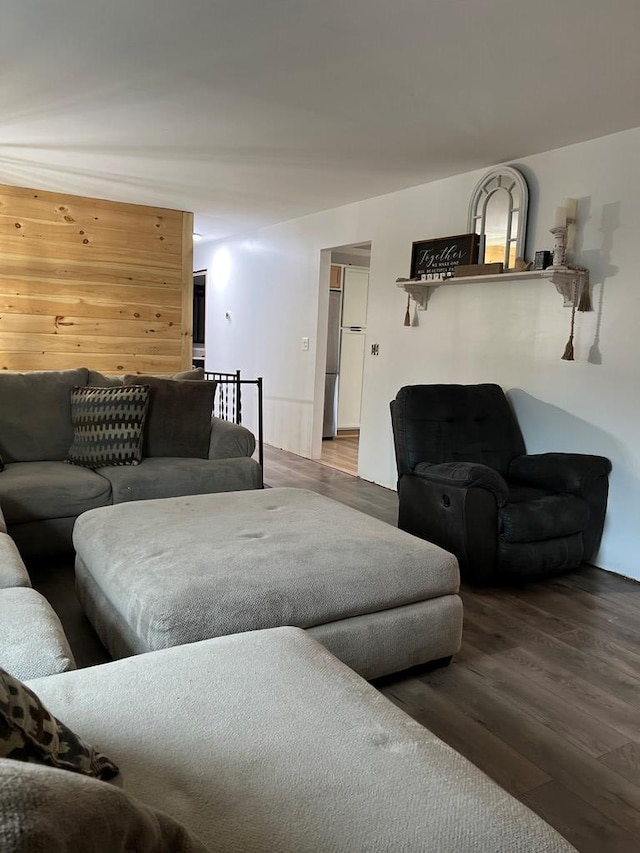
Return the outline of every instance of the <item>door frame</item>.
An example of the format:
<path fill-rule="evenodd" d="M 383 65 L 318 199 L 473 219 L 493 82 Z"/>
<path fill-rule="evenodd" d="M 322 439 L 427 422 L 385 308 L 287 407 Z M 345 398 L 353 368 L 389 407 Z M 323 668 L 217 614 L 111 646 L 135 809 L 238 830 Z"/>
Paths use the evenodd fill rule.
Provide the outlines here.
<path fill-rule="evenodd" d="M 348 252 L 349 249 L 368 244 L 371 253 L 372 241 L 367 239 L 351 243 L 327 248 L 320 250 L 318 277 L 318 299 L 316 337 L 317 344 L 316 351 L 311 446 L 311 458 L 317 461 L 321 460 L 324 405 L 327 344 L 330 270 L 332 254 L 338 252 Z M 370 271 L 370 265 L 353 263 L 354 267 L 361 267 Z"/>

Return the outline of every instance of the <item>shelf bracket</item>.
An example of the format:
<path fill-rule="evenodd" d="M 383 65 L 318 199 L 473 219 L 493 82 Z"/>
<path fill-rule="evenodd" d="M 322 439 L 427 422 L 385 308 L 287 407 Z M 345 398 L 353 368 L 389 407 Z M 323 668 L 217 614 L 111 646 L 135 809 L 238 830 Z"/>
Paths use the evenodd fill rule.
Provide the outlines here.
<path fill-rule="evenodd" d="M 417 303 L 418 309 L 423 311 L 427 309 L 427 305 L 433 291 L 440 285 L 432 284 L 427 288 L 424 282 L 420 282 L 402 279 L 396 281 L 396 285 L 410 295 L 413 300 Z"/>
<path fill-rule="evenodd" d="M 583 267 L 565 266 L 552 267 L 548 267 L 545 271 L 558 292 L 563 298 L 563 307 L 571 307 L 576 306 L 577 310 L 588 310 L 581 306 L 584 302 L 583 296 L 588 293 L 589 283 L 589 270 Z"/>

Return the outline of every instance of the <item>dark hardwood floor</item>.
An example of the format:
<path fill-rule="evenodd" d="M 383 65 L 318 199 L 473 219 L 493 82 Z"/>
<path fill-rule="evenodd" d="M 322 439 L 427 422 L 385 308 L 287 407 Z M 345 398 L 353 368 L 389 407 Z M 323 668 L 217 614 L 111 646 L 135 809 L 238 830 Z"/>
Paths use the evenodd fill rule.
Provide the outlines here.
<path fill-rule="evenodd" d="M 583 853 L 637 853 L 640 849 L 640 584 L 591 567 L 551 580 L 508 589 L 461 590 L 465 609 L 463 647 L 450 666 L 432 671 L 416 670 L 376 681 L 375 686 L 397 705 L 468 758 L 492 778 L 542 816 Z M 396 493 L 320 464 L 267 446 L 265 450 L 265 479 L 266 485 L 303 487 L 319 492 L 389 523 L 396 523 L 397 499 Z M 102 662 L 106 655 L 87 623 L 74 596 L 72 570 L 68 563 L 35 575 L 36 585 L 58 609 L 80 665 Z"/>
<path fill-rule="evenodd" d="M 395 525 L 397 518 L 397 496 L 395 492 L 314 461 L 265 445 L 265 484 L 272 486 L 288 486 L 309 489 L 353 507 L 381 520 Z"/>

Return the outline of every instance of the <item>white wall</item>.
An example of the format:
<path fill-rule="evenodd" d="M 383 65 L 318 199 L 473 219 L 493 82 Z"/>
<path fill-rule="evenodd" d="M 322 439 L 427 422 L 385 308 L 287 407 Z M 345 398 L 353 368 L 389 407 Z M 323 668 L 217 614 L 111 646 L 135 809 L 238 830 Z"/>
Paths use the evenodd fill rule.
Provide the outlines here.
<path fill-rule="evenodd" d="M 640 414 L 640 342 L 637 329 L 640 312 L 640 172 L 637 168 L 640 128 L 513 162 L 525 173 L 531 194 L 527 258 L 537 249 L 552 248 L 553 209 L 566 197 L 579 198 L 575 261 L 591 268 L 594 313 L 576 315 L 575 362 L 560 360 L 569 332 L 570 313 L 551 284 L 538 279 L 516 284 L 494 283 L 440 287 L 433 293 L 426 312 L 419 312 L 419 327 L 403 327 L 406 296 L 395 284 L 396 276 L 408 275 L 412 241 L 465 232 L 470 195 L 484 169 L 284 223 L 244 237 L 196 246 L 195 268 L 210 267 L 215 252 L 223 246 L 232 258 L 227 289 L 218 291 L 209 280 L 207 364 L 210 369 L 242 369 L 244 374 L 265 377 L 265 435 L 267 442 L 302 455 L 318 455 L 322 383 L 316 400 L 314 388 L 325 358 L 323 332 L 326 327 L 327 293 L 319 285 L 322 248 L 371 241 L 372 247 L 359 471 L 361 477 L 394 488 L 396 478 L 388 405 L 401 385 L 422 382 L 496 382 L 504 387 L 515 406 L 529 452 L 561 450 L 602 454 L 613 460 L 608 517 L 597 565 L 640 579 L 634 531 L 640 503 L 640 444 L 636 437 Z M 311 337 L 309 352 L 300 351 L 300 337 Z M 373 342 L 380 343 L 380 356 L 368 355 Z M 322 254 L 323 282 L 328 277 L 326 252 Z M 223 320 L 226 309 L 233 311 L 231 323 Z"/>

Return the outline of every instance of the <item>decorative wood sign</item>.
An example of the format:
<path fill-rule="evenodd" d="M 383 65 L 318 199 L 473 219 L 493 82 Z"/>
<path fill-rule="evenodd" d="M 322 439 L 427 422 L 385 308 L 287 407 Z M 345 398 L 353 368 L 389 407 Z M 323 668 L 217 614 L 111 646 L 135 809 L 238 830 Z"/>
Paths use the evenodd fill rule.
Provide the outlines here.
<path fill-rule="evenodd" d="M 477 234 L 472 233 L 415 242 L 412 247 L 412 252 L 410 278 L 414 280 L 442 278 L 452 275 L 456 266 L 474 264 L 478 263 L 478 254 L 479 238 Z"/>

